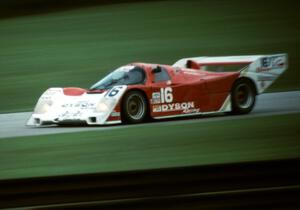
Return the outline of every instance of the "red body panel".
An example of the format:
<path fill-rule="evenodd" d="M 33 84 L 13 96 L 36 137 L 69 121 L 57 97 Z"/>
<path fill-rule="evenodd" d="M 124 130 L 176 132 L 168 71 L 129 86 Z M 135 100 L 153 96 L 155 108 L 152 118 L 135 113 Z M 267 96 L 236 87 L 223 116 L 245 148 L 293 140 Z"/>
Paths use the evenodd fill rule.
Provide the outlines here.
<path fill-rule="evenodd" d="M 71 96 L 79 96 L 85 93 L 86 91 L 85 89 L 73 87 L 66 87 L 68 88 L 63 88 L 63 91 L 64 95 Z"/>
<path fill-rule="evenodd" d="M 144 85 L 134 85 L 128 86 L 128 90 L 137 89 L 143 91 L 147 97 L 149 103 L 148 106 L 150 110 L 150 115 L 153 117 L 164 117 L 176 115 L 188 114 L 198 112 L 209 112 L 218 111 L 222 106 L 231 89 L 234 82 L 239 76 L 239 72 L 222 72 L 218 73 L 205 71 L 200 69 L 193 69 L 181 68 L 164 65 L 159 65 L 166 69 L 171 79 L 170 81 L 159 82 L 155 83 L 152 69 L 158 65 L 156 64 L 135 63 L 134 65 L 142 66 L 148 76 Z M 163 99 L 164 91 L 170 91 L 166 94 L 172 95 L 172 100 L 167 101 L 159 101 L 162 103 L 154 102 L 154 95 Z"/>

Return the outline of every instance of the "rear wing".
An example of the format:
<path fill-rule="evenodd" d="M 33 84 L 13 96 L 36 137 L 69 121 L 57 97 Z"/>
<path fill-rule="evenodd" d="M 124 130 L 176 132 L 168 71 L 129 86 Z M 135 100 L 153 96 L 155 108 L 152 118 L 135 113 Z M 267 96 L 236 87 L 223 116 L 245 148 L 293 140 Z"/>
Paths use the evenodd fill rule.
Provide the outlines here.
<path fill-rule="evenodd" d="M 209 70 L 211 66 L 212 67 L 218 67 L 216 68 L 222 67 L 221 70 L 225 67 L 229 67 L 230 71 L 240 71 L 240 77 L 247 77 L 251 79 L 255 83 L 258 93 L 263 93 L 288 67 L 288 58 L 287 54 L 283 54 L 263 55 L 238 56 L 234 56 L 200 57 L 183 58 L 174 63 L 173 67 L 189 68 L 205 70 Z"/>

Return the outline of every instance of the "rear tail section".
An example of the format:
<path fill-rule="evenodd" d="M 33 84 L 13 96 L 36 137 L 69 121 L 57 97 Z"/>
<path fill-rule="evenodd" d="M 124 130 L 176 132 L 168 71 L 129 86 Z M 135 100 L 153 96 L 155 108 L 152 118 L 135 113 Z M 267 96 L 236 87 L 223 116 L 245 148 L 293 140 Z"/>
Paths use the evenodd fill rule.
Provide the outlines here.
<path fill-rule="evenodd" d="M 287 54 L 275 54 L 273 55 L 262 55 L 240 56 L 229 56 L 207 57 L 200 57 L 184 58 L 177 61 L 173 66 L 176 67 L 198 69 L 212 71 L 240 71 L 240 77 L 246 77 L 250 79 L 255 83 L 258 94 L 262 93 L 287 69 L 288 65 L 288 58 Z"/>

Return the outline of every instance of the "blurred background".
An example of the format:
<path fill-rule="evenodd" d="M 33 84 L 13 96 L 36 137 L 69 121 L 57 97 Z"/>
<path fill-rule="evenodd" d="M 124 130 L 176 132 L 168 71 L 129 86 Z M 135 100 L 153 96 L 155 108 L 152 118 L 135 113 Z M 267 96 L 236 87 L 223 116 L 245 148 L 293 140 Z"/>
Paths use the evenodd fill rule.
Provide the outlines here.
<path fill-rule="evenodd" d="M 0 113 L 32 110 L 36 101 L 43 91 L 50 87 L 72 86 L 88 88 L 108 72 L 124 64 L 138 61 L 171 64 L 183 57 L 214 55 L 235 55 L 288 53 L 290 67 L 287 71 L 268 91 L 279 91 L 296 90 L 300 88 L 298 65 L 300 65 L 299 44 L 299 6 L 291 0 L 280 1 L 274 0 L 259 1 L 219 0 L 214 1 L 204 0 L 196 0 L 178 1 L 174 0 L 156 1 L 144 1 L 66 0 L 57 1 L 53 0 L 9 0 L 0 2 L 0 93 L 2 97 L 0 105 Z"/>
<path fill-rule="evenodd" d="M 157 184 L 158 195 L 167 188 L 172 193 L 171 185 L 190 194 L 192 189 L 216 195 L 227 195 L 217 191 L 247 190 L 252 187 L 254 197 L 277 207 L 276 201 L 291 206 L 298 201 L 293 190 L 299 190 L 299 166 L 300 148 L 299 137 L 300 116 L 299 112 L 300 102 L 299 92 L 268 94 L 265 100 L 271 99 L 278 102 L 278 106 L 266 107 L 244 116 L 208 117 L 131 125 L 93 127 L 93 131 L 87 131 L 91 127 L 26 128 L 24 119 L 29 116 L 40 95 L 49 87 L 77 87 L 88 88 L 106 74 L 122 65 L 133 62 L 143 62 L 172 64 L 183 57 L 230 55 L 242 55 L 288 53 L 289 59 L 289 68 L 267 91 L 278 92 L 300 90 L 300 38 L 300 7 L 295 0 L 253 0 L 249 1 L 233 0 L 149 0 L 145 1 L 121 0 L 0 0 L 0 107 L 1 121 L 0 133 L 5 133 L 7 128 L 9 135 L 0 137 L 0 194 L 12 198 L 0 200 L 0 207 L 13 207 L 37 204 L 51 203 L 47 198 L 56 200 L 52 203 L 64 202 L 68 199 L 87 201 L 91 199 L 107 199 L 111 196 L 128 196 L 124 190 L 132 191 L 123 176 L 122 171 L 140 171 L 146 169 L 160 169 L 154 176 L 143 176 L 147 181 L 133 176 L 132 182 L 136 189 L 143 190 L 140 195 L 145 197 L 149 186 L 137 187 L 138 181 L 147 185 L 149 180 Z M 188 177 L 184 169 L 175 175 L 180 181 L 189 182 L 178 186 L 169 182 L 169 175 L 163 178 L 157 178 L 161 170 L 174 167 L 205 167 L 210 165 L 215 182 L 198 171 L 199 175 L 189 174 L 194 182 L 182 179 L 181 175 Z M 101 176 L 113 172 L 118 174 L 117 184 L 113 181 L 109 181 L 113 190 L 106 194 L 107 182 L 102 186 L 102 179 L 93 179 L 100 183 L 97 190 L 85 175 L 91 173 L 97 173 Z M 270 169 L 256 168 L 256 163 L 264 161 L 287 160 L 278 165 L 288 167 L 289 160 L 295 158 L 292 168 L 283 169 L 272 164 Z M 246 162 L 255 162 L 246 173 L 237 167 L 221 171 L 213 166 L 231 163 L 239 163 L 242 170 Z M 46 177 L 43 183 L 32 179 L 33 189 L 26 181 L 22 188 L 17 181 L 14 186 L 10 178 Z M 274 187 L 284 187 L 287 181 L 293 189 L 274 198 Z M 65 178 L 57 184 L 56 179 L 50 176 L 79 174 L 83 181 Z M 266 198 L 260 187 L 273 187 Z M 77 194 L 82 188 L 93 196 Z M 235 208 L 241 199 L 230 199 Z M 62 198 L 56 195 L 53 190 L 61 190 Z M 283 94 L 289 96 L 287 101 L 280 99 Z M 203 191 L 203 183 L 212 191 Z M 217 204 L 222 210 L 222 205 L 213 200 L 210 204 Z M 44 190 L 44 202 L 41 198 L 40 190 Z M 253 201 L 246 195 L 246 204 Z M 281 107 L 290 107 L 294 110 L 285 110 Z M 168 186 L 164 187 L 155 178 Z M 50 131 L 51 135 L 40 135 Z M 142 205 L 151 209 L 152 205 Z M 250 175 L 253 182 L 247 181 Z M 257 194 L 255 187 L 262 193 Z M 235 188 L 228 187 L 235 183 Z M 243 180 L 237 176 L 247 177 Z M 27 113 L 6 114 L 15 112 Z M 112 197 L 116 200 L 121 197 Z M 72 129 L 75 133 L 69 133 Z"/>

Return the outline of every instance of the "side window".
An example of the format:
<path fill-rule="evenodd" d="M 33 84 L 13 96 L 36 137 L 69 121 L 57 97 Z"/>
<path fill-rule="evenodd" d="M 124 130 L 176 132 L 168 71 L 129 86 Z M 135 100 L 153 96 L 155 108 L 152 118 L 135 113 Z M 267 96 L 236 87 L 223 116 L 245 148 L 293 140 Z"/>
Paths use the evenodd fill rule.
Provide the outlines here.
<path fill-rule="evenodd" d="M 128 85 L 140 84 L 144 84 L 146 76 L 145 77 L 145 73 L 143 69 L 139 67 L 135 67 L 135 68 L 129 71 L 127 75 L 127 77 L 125 77 L 125 80 Z"/>
<path fill-rule="evenodd" d="M 170 77 L 166 69 L 165 69 L 161 67 L 160 66 L 160 70 L 159 71 L 155 71 L 154 74 L 154 80 L 155 84 L 157 82 L 161 82 L 170 80 Z"/>

